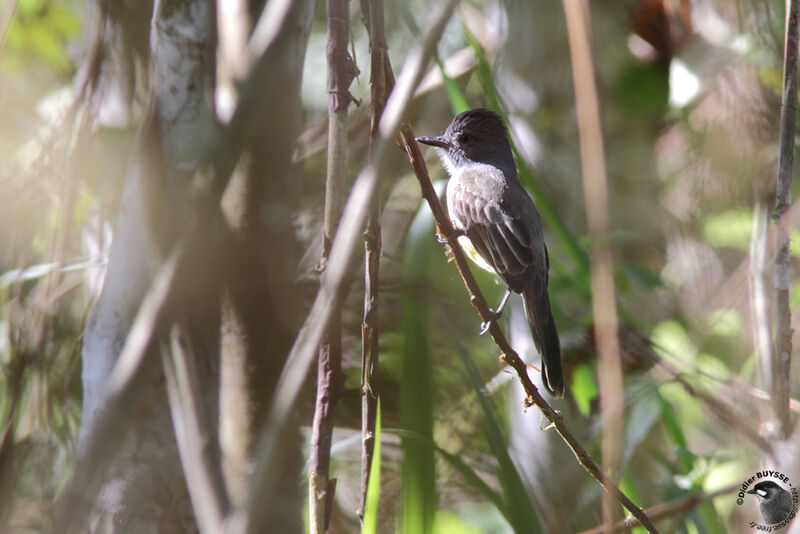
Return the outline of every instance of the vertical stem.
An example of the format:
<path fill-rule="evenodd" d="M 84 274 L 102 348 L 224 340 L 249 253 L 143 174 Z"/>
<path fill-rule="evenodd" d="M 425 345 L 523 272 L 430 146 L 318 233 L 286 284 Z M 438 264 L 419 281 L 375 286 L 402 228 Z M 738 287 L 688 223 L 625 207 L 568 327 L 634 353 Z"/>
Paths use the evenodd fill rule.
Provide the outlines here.
<path fill-rule="evenodd" d="M 323 249 L 320 267 L 324 279 L 327 258 L 331 244 L 331 238 L 336 232 L 345 197 L 348 104 L 354 99 L 348 89 L 357 70 L 347 50 L 349 31 L 348 0 L 328 0 L 328 21 L 326 50 L 328 67 L 329 116 L 328 149 L 323 238 Z M 311 447 L 309 463 L 309 526 L 311 534 L 321 534 L 326 531 L 332 509 L 335 480 L 329 479 L 331 441 L 334 423 L 334 409 L 339 397 L 343 381 L 341 365 L 341 309 L 332 310 L 331 318 L 319 349 L 316 404 L 312 428 Z"/>
<path fill-rule="evenodd" d="M 381 246 L 379 191 L 371 202 L 365 237 L 365 284 L 364 311 L 362 327 L 362 373 L 361 377 L 362 397 L 362 453 L 360 502 L 358 514 L 362 519 L 365 508 L 375 442 L 377 405 L 378 401 L 378 309 L 379 273 Z M 370 132 L 370 161 L 372 161 L 380 119 L 391 87 L 387 84 L 386 73 L 389 69 L 384 30 L 383 0 L 361 0 L 363 22 L 369 34 L 370 46 L 371 123 Z"/>
<path fill-rule="evenodd" d="M 776 224 L 775 245 L 776 257 L 774 271 L 774 286 L 776 294 L 776 338 L 775 349 L 772 354 L 772 393 L 776 417 L 780 423 L 782 436 L 787 437 L 790 432 L 790 415 L 789 411 L 792 340 L 791 313 L 789 305 L 790 275 L 790 264 L 791 260 L 789 246 L 790 233 L 788 225 Z M 792 168 L 795 138 L 798 82 L 798 0 L 786 0 L 786 16 L 783 83 L 780 124 L 780 140 L 774 220 L 778 221 L 791 205 Z"/>
<path fill-rule="evenodd" d="M 563 0 L 567 25 L 573 73 L 581 155 L 584 194 L 590 243 L 590 255 L 592 303 L 598 350 L 598 372 L 603 428 L 601 446 L 603 469 L 614 482 L 620 478 L 623 424 L 623 387 L 617 327 L 617 314 L 611 252 L 608 241 L 609 225 L 607 181 L 599 107 L 595 82 L 590 40 L 590 16 L 588 4 L 583 0 Z M 613 523 L 615 503 L 611 494 L 603 493 L 603 514 L 605 523 Z"/>
<path fill-rule="evenodd" d="M 750 308 L 751 335 L 756 353 L 756 375 L 755 380 L 756 386 L 765 391 L 771 389 L 772 340 L 771 336 L 770 315 L 768 308 L 769 297 L 767 293 L 766 282 L 768 240 L 767 233 L 768 220 L 766 209 L 758 202 L 754 208 L 753 226 L 749 250 L 749 268 L 748 285 Z"/>

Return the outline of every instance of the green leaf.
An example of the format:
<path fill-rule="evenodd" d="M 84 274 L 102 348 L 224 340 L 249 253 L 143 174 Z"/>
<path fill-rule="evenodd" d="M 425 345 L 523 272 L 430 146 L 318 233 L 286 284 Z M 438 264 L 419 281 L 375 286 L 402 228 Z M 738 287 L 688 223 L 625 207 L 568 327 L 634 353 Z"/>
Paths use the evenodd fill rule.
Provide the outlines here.
<path fill-rule="evenodd" d="M 414 220 L 408 234 L 405 258 L 405 289 L 403 311 L 403 349 L 401 391 L 401 419 L 403 428 L 423 436 L 432 441 L 433 431 L 433 380 L 432 359 L 427 338 L 427 330 L 429 323 L 430 296 L 427 267 L 429 263 L 433 231 L 429 210 L 420 210 Z M 436 502 L 435 457 L 431 448 L 418 442 L 403 439 L 403 461 L 401 469 L 402 483 L 402 531 L 426 534 L 432 531 Z"/>
<path fill-rule="evenodd" d="M 27 67 L 32 59 L 43 61 L 55 70 L 64 73 L 71 67 L 72 61 L 67 50 L 67 40 L 80 35 L 81 23 L 79 18 L 70 8 L 63 4 L 38 0 L 21 0 L 18 5 L 18 10 L 8 29 L 6 44 L 1 57 L 3 67 L 9 69 L 22 69 Z"/>
<path fill-rule="evenodd" d="M 686 439 L 678 419 L 672 406 L 660 393 L 657 393 L 657 397 L 661 406 L 662 420 L 668 435 L 675 445 L 684 474 L 691 472 L 694 467 L 694 456 L 689 452 Z"/>
<path fill-rule="evenodd" d="M 570 389 L 580 411 L 585 416 L 589 417 L 592 400 L 596 398 L 598 394 L 598 389 L 593 370 L 593 365 L 589 363 L 583 363 L 576 368 L 571 377 L 572 380 Z"/>
<path fill-rule="evenodd" d="M 669 78 L 657 63 L 636 63 L 628 66 L 621 75 L 615 90 L 615 98 L 623 110 L 635 115 L 662 114 L 667 110 L 669 94 Z"/>
<path fill-rule="evenodd" d="M 483 534 L 480 529 L 467 523 L 454 513 L 447 511 L 437 511 L 434 527 L 434 534 Z"/>
<path fill-rule="evenodd" d="M 697 353 L 697 349 L 691 341 L 685 329 L 682 324 L 675 320 L 665 320 L 654 327 L 652 331 L 651 336 L 654 348 L 661 357 L 667 358 L 671 358 L 673 354 L 677 354 L 682 355 L 683 359 L 688 360 L 692 359 Z"/>
<path fill-rule="evenodd" d="M 466 97 L 458 85 L 446 72 L 442 61 L 438 54 L 434 54 L 434 59 L 439 69 L 443 82 L 444 87 L 452 110 L 454 114 L 458 114 L 471 108 L 470 107 Z"/>
<path fill-rule="evenodd" d="M 753 221 L 753 215 L 752 210 L 737 208 L 713 215 L 707 217 L 704 224 L 704 232 L 705 240 L 713 246 L 735 248 L 741 250 L 748 250 L 752 233 Z"/>
<path fill-rule="evenodd" d="M 370 475 L 361 532 L 364 534 L 377 534 L 378 530 L 378 515 L 380 495 L 381 446 L 381 402 L 378 398 L 378 405 L 377 409 L 373 456 L 370 468 Z"/>
<path fill-rule="evenodd" d="M 648 289 L 653 289 L 661 287 L 664 287 L 664 282 L 659 273 L 655 272 L 647 266 L 642 264 L 632 263 L 622 267 L 624 274 Z"/>
<path fill-rule="evenodd" d="M 384 432 L 397 435 L 404 439 L 415 440 L 428 446 L 440 456 L 463 477 L 465 481 L 481 494 L 498 509 L 503 516 L 510 522 L 510 516 L 506 505 L 502 497 L 490 487 L 484 481 L 470 466 L 459 457 L 443 449 L 437 445 L 431 440 L 416 433 L 401 429 L 385 429 Z"/>
<path fill-rule="evenodd" d="M 476 366 L 467 349 L 459 340 L 455 332 L 451 332 L 451 338 L 455 344 L 456 352 L 462 360 L 470 383 L 476 395 L 483 414 L 482 428 L 492 453 L 498 463 L 498 480 L 503 491 L 503 499 L 508 509 L 508 518 L 514 531 L 519 534 L 537 534 L 543 532 L 535 509 L 529 497 L 521 477 L 509 455 L 506 443 L 499 424 L 499 419 L 494 410 L 490 399 L 484 393 L 483 384 Z"/>

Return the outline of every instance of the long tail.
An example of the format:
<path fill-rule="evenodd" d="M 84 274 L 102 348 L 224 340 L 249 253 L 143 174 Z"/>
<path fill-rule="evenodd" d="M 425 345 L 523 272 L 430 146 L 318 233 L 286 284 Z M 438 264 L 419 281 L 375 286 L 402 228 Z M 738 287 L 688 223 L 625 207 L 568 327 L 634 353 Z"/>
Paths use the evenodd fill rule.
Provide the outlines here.
<path fill-rule="evenodd" d="M 542 357 L 542 376 L 544 385 L 552 395 L 559 398 L 563 397 L 564 391 L 564 378 L 558 333 L 551 313 L 549 300 L 546 289 L 539 289 L 534 279 L 523 288 L 523 298 L 526 314 L 536 346 Z"/>

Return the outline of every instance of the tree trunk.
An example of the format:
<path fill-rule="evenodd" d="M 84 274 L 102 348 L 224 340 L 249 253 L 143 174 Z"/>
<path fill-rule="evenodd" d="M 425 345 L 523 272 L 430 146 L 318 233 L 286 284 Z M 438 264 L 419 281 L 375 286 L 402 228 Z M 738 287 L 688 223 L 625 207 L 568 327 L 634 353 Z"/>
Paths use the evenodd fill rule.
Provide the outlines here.
<path fill-rule="evenodd" d="M 157 3 L 152 22 L 151 47 L 154 80 L 152 126 L 143 134 L 127 172 L 103 290 L 91 315 L 84 335 L 83 358 L 84 405 L 80 439 L 85 438 L 94 414 L 103 407 L 105 383 L 119 355 L 143 296 L 150 286 L 153 270 L 159 263 L 170 233 L 179 232 L 173 223 L 186 218 L 174 214 L 183 213 L 188 182 L 216 136 L 213 112 L 213 3 L 207 0 L 189 3 L 165 0 Z M 128 431 L 115 455 L 94 505 L 91 521 L 92 532 L 193 532 L 196 528 L 176 446 L 161 368 L 152 365 L 148 377 L 139 394 Z"/>

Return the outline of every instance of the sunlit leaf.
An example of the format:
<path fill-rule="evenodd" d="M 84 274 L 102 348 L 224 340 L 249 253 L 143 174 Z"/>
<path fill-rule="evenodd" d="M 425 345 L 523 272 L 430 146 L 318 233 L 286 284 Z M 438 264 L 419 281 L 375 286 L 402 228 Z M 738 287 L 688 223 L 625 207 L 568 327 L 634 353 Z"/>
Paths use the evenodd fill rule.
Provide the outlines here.
<path fill-rule="evenodd" d="M 719 247 L 725 247 L 736 248 L 742 250 L 748 250 L 753 228 L 753 215 L 751 210 L 741 209 L 732 209 L 718 214 L 712 215 L 707 217 L 704 224 L 704 235 L 709 244 Z"/>
<path fill-rule="evenodd" d="M 663 357 L 669 358 L 676 354 L 684 361 L 691 359 L 696 354 L 697 350 L 693 345 L 685 329 L 678 321 L 672 320 L 661 321 L 652 331 L 651 337 L 655 351 Z"/>
<path fill-rule="evenodd" d="M 434 534 L 483 534 L 480 529 L 467 523 L 460 517 L 448 511 L 438 511 L 435 518 L 434 529 Z"/>
<path fill-rule="evenodd" d="M 572 381 L 570 390 L 581 413 L 586 416 L 590 415 L 591 402 L 598 396 L 598 389 L 593 370 L 593 365 L 590 363 L 583 363 L 576 368 L 572 374 Z"/>

